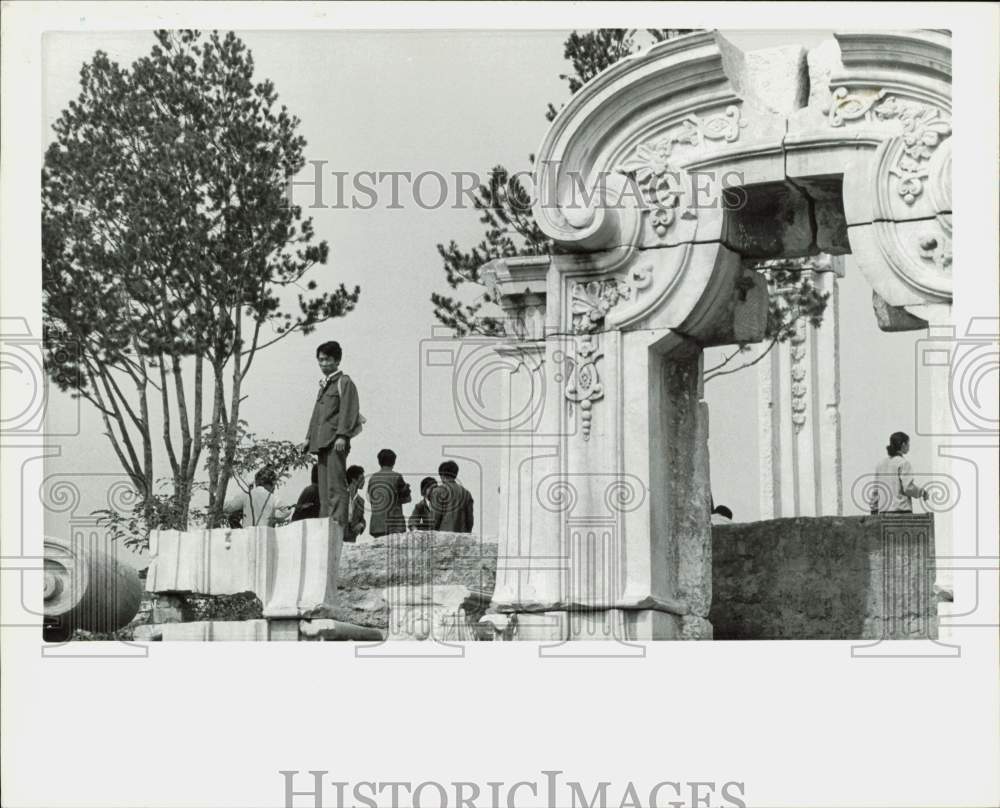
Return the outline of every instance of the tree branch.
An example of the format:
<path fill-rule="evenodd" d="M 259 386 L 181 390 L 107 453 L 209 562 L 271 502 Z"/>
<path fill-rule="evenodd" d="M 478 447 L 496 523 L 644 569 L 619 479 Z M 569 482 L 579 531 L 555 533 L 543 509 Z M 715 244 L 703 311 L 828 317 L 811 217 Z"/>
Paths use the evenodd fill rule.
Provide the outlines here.
<path fill-rule="evenodd" d="M 755 365 L 763 359 L 773 348 L 778 342 L 778 338 L 774 338 L 763 352 L 753 360 L 743 364 L 738 367 L 723 371 L 715 372 L 703 377 L 703 384 L 719 376 L 727 375 Z"/>

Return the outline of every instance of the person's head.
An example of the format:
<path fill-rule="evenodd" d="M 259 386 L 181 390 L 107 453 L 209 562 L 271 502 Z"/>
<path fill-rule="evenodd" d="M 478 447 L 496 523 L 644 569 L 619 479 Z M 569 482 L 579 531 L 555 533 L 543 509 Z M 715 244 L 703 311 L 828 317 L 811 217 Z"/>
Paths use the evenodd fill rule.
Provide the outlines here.
<path fill-rule="evenodd" d="M 723 505 L 719 505 L 714 508 L 712 512 L 714 515 L 718 515 L 732 521 L 733 515 L 731 509 Z"/>
<path fill-rule="evenodd" d="M 377 460 L 380 466 L 384 468 L 393 468 L 397 459 L 395 452 L 390 449 L 382 449 L 377 456 Z"/>
<path fill-rule="evenodd" d="M 364 483 L 364 469 L 358 465 L 352 465 L 346 469 L 346 478 L 349 485 L 354 485 L 359 489 Z"/>
<path fill-rule="evenodd" d="M 319 468 L 318 464 L 313 464 L 310 477 L 312 485 L 318 485 L 318 474 Z"/>
<path fill-rule="evenodd" d="M 432 477 L 424 477 L 420 484 L 420 490 L 421 496 L 425 499 L 429 497 L 430 493 L 437 485 L 437 480 Z"/>
<path fill-rule="evenodd" d="M 321 344 L 316 351 L 316 357 L 321 371 L 326 375 L 333 373 L 338 370 L 342 357 L 342 349 L 338 342 L 334 341 L 329 341 Z"/>
<path fill-rule="evenodd" d="M 439 475 L 442 480 L 454 480 L 457 478 L 459 471 L 459 465 L 454 461 L 448 460 L 443 462 L 439 466 Z"/>
<path fill-rule="evenodd" d="M 909 450 L 909 436 L 905 433 L 900 431 L 892 433 L 890 437 L 888 446 L 886 448 L 889 457 L 905 455 Z"/>
<path fill-rule="evenodd" d="M 265 467 L 257 471 L 255 475 L 254 482 L 255 486 L 273 489 L 276 483 L 276 475 L 273 469 Z"/>

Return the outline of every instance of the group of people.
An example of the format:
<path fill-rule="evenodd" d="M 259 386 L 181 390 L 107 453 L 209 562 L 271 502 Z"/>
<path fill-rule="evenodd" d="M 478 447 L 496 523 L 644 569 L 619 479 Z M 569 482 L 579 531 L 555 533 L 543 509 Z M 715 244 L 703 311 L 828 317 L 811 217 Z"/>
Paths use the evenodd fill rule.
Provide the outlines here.
<path fill-rule="evenodd" d="M 352 439 L 360 433 L 365 420 L 360 412 L 358 391 L 353 381 L 340 368 L 342 349 L 336 341 L 322 342 L 315 354 L 322 375 L 304 442 L 299 445 L 300 452 L 317 455 L 311 482 L 294 506 L 285 505 L 274 494 L 276 479 L 273 470 L 263 468 L 255 477 L 254 487 L 247 493 L 237 492 L 224 504 L 227 514 L 241 515 L 242 525 L 266 525 L 307 518 L 330 517 L 344 527 L 345 541 L 353 541 L 366 530 L 366 507 L 360 494 L 365 482 L 365 470 L 359 465 L 346 466 Z M 438 467 L 439 478 L 425 477 L 420 482 L 420 497 L 407 520 L 401 507 L 412 500 L 409 484 L 394 469 L 398 457 L 391 449 L 383 449 L 377 456 L 379 470 L 371 475 L 367 490 L 371 521 L 370 534 L 375 537 L 412 530 L 473 531 L 473 497 L 458 481 L 459 466 L 449 459 Z M 928 491 L 914 483 L 912 470 L 905 456 L 910 447 L 907 433 L 897 432 L 891 434 L 886 457 L 878 465 L 870 503 L 871 513 L 912 512 L 912 499 L 927 499 Z M 711 503 L 712 522 L 716 524 L 732 521 L 731 509 Z"/>
<path fill-rule="evenodd" d="M 403 506 L 412 501 L 411 487 L 394 468 L 397 456 L 391 449 L 383 449 L 378 454 L 379 470 L 368 478 L 367 493 L 368 505 L 360 494 L 365 485 L 365 470 L 355 464 L 346 469 L 349 505 L 344 541 L 352 542 L 368 528 L 371 536 L 376 537 L 413 530 L 437 530 L 470 534 L 474 525 L 474 498 L 457 480 L 459 466 L 453 461 L 444 461 L 438 468 L 439 478 L 424 477 L 420 484 L 420 499 L 414 506 L 408 519 L 404 515 Z M 318 483 L 319 464 L 313 466 L 311 483 L 302 491 L 296 504 L 286 511 L 292 520 L 322 517 L 322 492 Z M 370 527 L 366 518 L 370 512 Z"/>
<path fill-rule="evenodd" d="M 365 420 L 360 413 L 358 391 L 353 381 L 341 371 L 342 349 L 338 342 L 330 341 L 318 346 L 316 356 L 322 377 L 305 439 L 299 446 L 299 451 L 316 455 L 310 483 L 302 492 L 294 506 L 287 505 L 275 495 L 276 475 L 268 467 L 259 471 L 249 492 L 237 491 L 226 500 L 224 511 L 243 526 L 274 525 L 301 519 L 330 517 L 344 527 L 344 541 L 353 542 L 368 528 L 364 498 L 360 494 L 365 484 L 365 470 L 359 465 L 346 466 L 352 439 L 360 433 Z M 420 484 L 420 500 L 414 505 L 408 520 L 404 516 L 402 506 L 412 501 L 411 487 L 395 469 L 397 454 L 390 449 L 382 449 L 377 456 L 379 470 L 371 475 L 367 488 L 371 535 L 375 537 L 412 530 L 436 530 L 470 534 L 474 525 L 474 498 L 458 481 L 459 465 L 449 459 L 438 466 L 438 478 L 424 477 Z"/>

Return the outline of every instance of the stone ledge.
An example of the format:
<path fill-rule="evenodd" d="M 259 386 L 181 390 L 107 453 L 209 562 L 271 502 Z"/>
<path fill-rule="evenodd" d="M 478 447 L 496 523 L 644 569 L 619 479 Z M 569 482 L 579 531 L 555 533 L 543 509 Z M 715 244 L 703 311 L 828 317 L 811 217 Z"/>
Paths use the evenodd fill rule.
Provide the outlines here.
<path fill-rule="evenodd" d="M 383 632 L 374 629 L 328 619 L 308 620 L 279 620 L 252 619 L 233 621 L 198 621 L 183 623 L 149 624 L 136 627 L 133 640 L 141 642 L 170 641 L 269 641 L 280 640 L 303 641 L 379 641 L 384 639 Z"/>

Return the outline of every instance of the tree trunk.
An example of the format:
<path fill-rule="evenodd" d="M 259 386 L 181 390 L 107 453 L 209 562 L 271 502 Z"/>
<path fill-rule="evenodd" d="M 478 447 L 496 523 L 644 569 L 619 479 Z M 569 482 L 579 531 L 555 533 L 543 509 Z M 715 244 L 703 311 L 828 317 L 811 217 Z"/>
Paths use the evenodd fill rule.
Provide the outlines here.
<path fill-rule="evenodd" d="M 209 459 L 208 466 L 209 480 L 208 527 L 215 526 L 216 521 L 222 509 L 222 503 L 218 503 L 218 495 L 220 471 L 220 444 L 218 430 L 225 406 L 222 374 L 224 370 L 224 364 L 217 360 L 213 362 L 214 380 L 214 395 L 211 425 L 214 431 L 213 438 L 209 448 Z"/>

